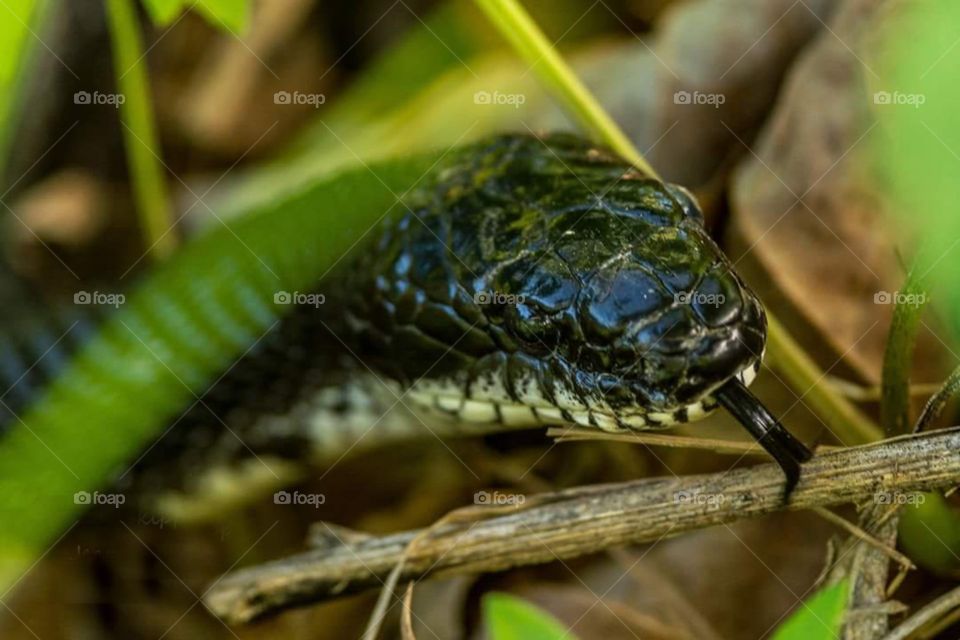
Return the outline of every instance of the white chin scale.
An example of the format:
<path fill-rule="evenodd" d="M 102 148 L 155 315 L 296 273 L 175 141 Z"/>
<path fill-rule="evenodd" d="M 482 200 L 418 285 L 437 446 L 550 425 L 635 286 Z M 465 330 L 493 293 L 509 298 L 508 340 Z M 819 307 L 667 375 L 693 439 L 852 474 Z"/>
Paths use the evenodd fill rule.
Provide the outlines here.
<path fill-rule="evenodd" d="M 666 412 L 647 412 L 639 407 L 615 411 L 602 401 L 596 405 L 587 406 L 570 393 L 554 393 L 559 407 L 547 400 L 533 382 L 521 385 L 520 402 L 502 400 L 509 397 L 499 380 L 488 379 L 474 384 L 469 398 L 465 397 L 460 388 L 453 382 L 443 383 L 423 381 L 408 391 L 407 397 L 419 406 L 469 424 L 501 424 L 508 427 L 519 428 L 576 423 L 581 426 L 597 428 L 610 432 L 624 432 L 634 430 L 655 430 L 701 419 L 718 407 L 717 399 L 708 395 L 693 403 Z M 761 364 L 760 359 L 735 375 L 745 385 L 750 385 L 756 377 Z"/>
<path fill-rule="evenodd" d="M 762 360 L 757 360 L 755 363 L 743 369 L 734 376 L 747 387 L 754 381 L 760 370 Z"/>

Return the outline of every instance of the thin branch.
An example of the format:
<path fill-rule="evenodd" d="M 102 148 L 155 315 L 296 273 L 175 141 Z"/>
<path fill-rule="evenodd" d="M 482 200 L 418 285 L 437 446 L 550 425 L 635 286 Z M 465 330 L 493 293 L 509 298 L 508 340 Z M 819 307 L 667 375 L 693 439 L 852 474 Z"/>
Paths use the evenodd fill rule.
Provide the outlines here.
<path fill-rule="evenodd" d="M 960 366 L 957 366 L 926 404 L 913 429 L 914 432 L 924 431 L 940 415 L 947 404 L 960 390 Z"/>
<path fill-rule="evenodd" d="M 916 569 L 915 564 L 906 556 L 894 548 L 882 542 L 859 526 L 823 507 L 814 507 L 812 510 L 823 518 L 844 529 L 855 538 L 872 546 L 903 567 L 907 569 Z"/>
<path fill-rule="evenodd" d="M 552 427 L 547 429 L 547 436 L 555 438 L 557 442 L 572 442 L 588 440 L 599 440 L 673 448 L 700 449 L 720 454 L 739 455 L 749 455 L 769 459 L 769 454 L 755 441 L 692 437 L 679 435 L 671 435 L 654 432 L 639 432 L 619 433 L 605 432 L 594 428 L 574 427 Z M 816 447 L 819 452 L 840 448 L 827 445 Z"/>
<path fill-rule="evenodd" d="M 824 380 L 838 393 L 848 399 L 859 402 L 879 402 L 882 395 L 882 385 L 872 385 L 864 386 L 846 379 L 828 374 Z M 911 398 L 924 396 L 929 397 L 936 393 L 941 387 L 941 383 L 911 383 L 908 389 L 908 393 Z"/>
<path fill-rule="evenodd" d="M 776 464 L 763 464 L 722 473 L 672 478 L 650 478 L 627 483 L 579 488 L 528 497 L 519 507 L 470 507 L 453 512 L 431 529 L 358 539 L 354 542 L 315 550 L 229 574 L 206 596 L 206 605 L 216 614 L 232 623 L 242 623 L 287 608 L 380 586 L 403 558 L 400 582 L 435 576 L 496 571 L 576 557 L 623 545 L 648 542 L 700 528 L 756 517 L 782 509 L 783 477 Z M 803 476 L 786 508 L 797 509 L 868 501 L 874 496 L 945 488 L 960 482 L 960 426 L 945 430 L 906 436 L 868 445 L 823 453 L 804 465 Z"/>
<path fill-rule="evenodd" d="M 941 596 L 921 609 L 894 629 L 891 633 L 885 636 L 883 640 L 905 640 L 913 633 L 931 622 L 940 618 L 960 606 L 960 587 L 957 587 Z"/>

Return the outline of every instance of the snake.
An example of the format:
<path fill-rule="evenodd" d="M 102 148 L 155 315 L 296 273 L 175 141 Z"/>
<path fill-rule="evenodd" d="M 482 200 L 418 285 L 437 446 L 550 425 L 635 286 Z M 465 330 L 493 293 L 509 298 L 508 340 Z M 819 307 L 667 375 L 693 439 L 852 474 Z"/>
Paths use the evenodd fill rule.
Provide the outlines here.
<path fill-rule="evenodd" d="M 426 177 L 402 198 L 403 214 L 389 217 L 327 273 L 301 290 L 272 291 L 281 318 L 237 359 L 222 367 L 215 382 L 174 415 L 162 435 L 145 446 L 131 472 L 113 480 L 119 488 L 141 495 L 157 509 L 182 520 L 201 519 L 225 506 L 293 481 L 300 473 L 355 449 L 420 436 L 448 437 L 569 424 L 611 432 L 645 431 L 699 420 L 722 406 L 744 426 L 784 469 L 788 496 L 811 452 L 776 420 L 748 388 L 761 367 L 766 338 L 765 309 L 706 230 L 700 206 L 689 190 L 651 177 L 609 151 L 571 133 L 545 135 L 501 134 L 464 146 L 431 167 Z M 20 379 L 31 357 L 9 342 L 0 361 L 7 380 Z M 7 399 L 13 414 L 31 401 L 31 393 Z"/>

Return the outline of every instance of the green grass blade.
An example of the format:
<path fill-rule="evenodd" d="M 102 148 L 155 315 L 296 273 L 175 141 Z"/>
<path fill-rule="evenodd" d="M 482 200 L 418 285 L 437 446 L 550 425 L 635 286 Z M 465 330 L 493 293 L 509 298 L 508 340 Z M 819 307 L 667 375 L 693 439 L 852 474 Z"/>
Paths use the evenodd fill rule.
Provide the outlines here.
<path fill-rule="evenodd" d="M 31 57 L 39 42 L 32 34 L 49 10 L 52 0 L 7 0 L 0 4 L 0 175 L 2 175 L 7 163 L 9 149 L 22 106 L 24 84 Z"/>
<path fill-rule="evenodd" d="M 530 65 L 544 83 L 561 97 L 561 101 L 586 130 L 594 133 L 601 141 L 649 175 L 660 179 L 655 170 L 641 155 L 616 123 L 603 108 L 562 58 L 524 8 L 514 0 L 476 0 L 477 4 L 510 43 L 524 61 Z"/>
<path fill-rule="evenodd" d="M 911 268 L 903 287 L 896 295 L 894 313 L 885 350 L 882 374 L 881 423 L 887 435 L 892 436 L 907 433 L 910 429 L 909 411 L 910 407 L 910 394 L 909 389 L 912 360 L 917 333 L 923 310 L 928 298 L 927 293 L 920 281 L 920 272 L 927 270 L 916 263 Z"/>
<path fill-rule="evenodd" d="M 146 278 L 49 386 L 0 443 L 0 594 L 79 516 L 85 506 L 74 499 L 77 492 L 90 492 L 108 485 L 170 421 L 273 325 L 289 306 L 274 304 L 277 291 L 310 291 L 336 259 L 341 256 L 381 217 L 398 209 L 396 197 L 418 181 L 438 158 L 435 153 L 353 169 L 313 186 L 290 199 L 216 229 L 190 243 Z"/>
<path fill-rule="evenodd" d="M 106 4 L 118 87 L 123 99 L 120 109 L 129 170 L 145 243 L 155 258 L 167 257 L 176 247 L 176 235 L 171 231 L 170 206 L 155 126 L 144 54 L 134 7 L 131 0 L 107 0 Z"/>

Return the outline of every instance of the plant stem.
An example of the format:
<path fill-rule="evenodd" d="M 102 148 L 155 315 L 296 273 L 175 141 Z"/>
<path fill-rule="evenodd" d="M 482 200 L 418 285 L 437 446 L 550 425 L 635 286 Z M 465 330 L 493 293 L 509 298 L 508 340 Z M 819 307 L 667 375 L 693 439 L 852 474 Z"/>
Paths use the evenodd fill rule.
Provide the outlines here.
<path fill-rule="evenodd" d="M 757 517 L 785 509 L 798 510 L 869 501 L 875 505 L 891 496 L 953 486 L 960 480 L 960 428 L 955 427 L 859 447 L 846 447 L 819 455 L 804 466 L 804 476 L 786 505 L 783 499 L 784 476 L 777 465 L 768 463 L 710 474 L 647 478 L 626 483 L 586 486 L 532 496 L 513 506 L 470 506 L 448 514 L 426 529 L 373 536 L 332 527 L 331 543 L 293 556 L 229 573 L 206 592 L 203 602 L 212 613 L 232 624 L 242 624 L 292 607 L 381 587 L 388 574 L 402 563 L 400 582 L 469 573 L 481 573 L 571 559 L 628 544 L 652 543 L 669 536 Z"/>
<path fill-rule="evenodd" d="M 652 176 L 660 178 L 561 57 L 529 15 L 516 0 L 474 0 L 522 58 L 531 65 L 540 79 L 570 111 L 574 113 L 584 128 L 625 158 Z M 851 403 L 825 384 L 825 374 L 769 313 L 769 352 L 790 385 L 803 391 L 805 400 L 824 421 L 837 438 L 845 444 L 859 444 L 881 439 L 883 435 L 880 429 Z"/>
<path fill-rule="evenodd" d="M 887 435 L 899 435 L 910 431 L 909 416 L 910 403 L 909 388 L 911 363 L 922 313 L 927 298 L 925 289 L 921 283 L 920 267 L 924 263 L 914 262 L 909 271 L 906 280 L 897 297 L 912 301 L 904 303 L 899 301 L 895 305 L 884 356 L 882 375 L 882 390 L 880 406 L 880 422 Z"/>
<path fill-rule="evenodd" d="M 145 242 L 153 256 L 161 259 L 172 253 L 177 243 L 176 237 L 170 228 L 170 206 L 162 168 L 143 50 L 136 13 L 131 0 L 105 0 L 109 22 L 117 87 L 123 99 L 120 110 L 130 175 Z"/>
<path fill-rule="evenodd" d="M 523 7 L 514 0 L 476 0 L 477 4 L 525 62 L 529 64 L 548 88 L 557 94 L 561 102 L 569 109 L 584 128 L 647 174 L 659 180 L 659 175 L 635 148 L 628 138 L 566 63 Z"/>

